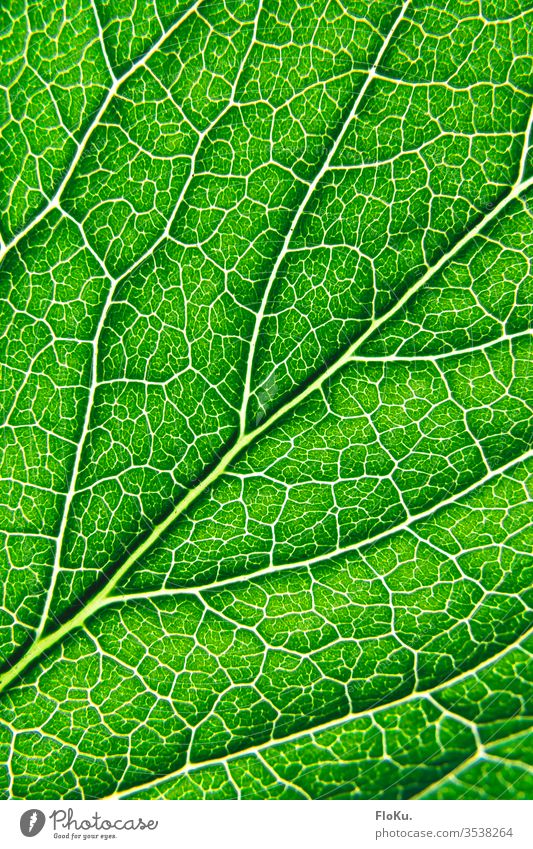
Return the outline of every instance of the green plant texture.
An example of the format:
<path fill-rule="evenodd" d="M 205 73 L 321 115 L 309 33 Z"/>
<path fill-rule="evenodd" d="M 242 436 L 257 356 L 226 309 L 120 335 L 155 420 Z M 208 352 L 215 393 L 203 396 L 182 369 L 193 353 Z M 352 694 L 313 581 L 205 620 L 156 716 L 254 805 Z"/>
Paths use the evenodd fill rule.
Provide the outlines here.
<path fill-rule="evenodd" d="M 521 0 L 237 0 L 7 0 L 0 7 L 1 395 L 0 796 L 5 799 L 517 799 L 532 796 L 531 533 L 531 344 L 533 236 L 533 14 Z"/>

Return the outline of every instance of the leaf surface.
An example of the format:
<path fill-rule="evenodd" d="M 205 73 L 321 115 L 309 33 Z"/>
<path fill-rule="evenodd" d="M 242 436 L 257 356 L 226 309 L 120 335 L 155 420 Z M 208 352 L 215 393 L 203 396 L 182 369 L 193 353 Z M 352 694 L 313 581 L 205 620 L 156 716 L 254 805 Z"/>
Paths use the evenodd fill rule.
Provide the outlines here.
<path fill-rule="evenodd" d="M 531 143 L 532 114 L 532 13 L 516 0 L 313 3 L 141 0 L 133 9 L 120 2 L 49 0 L 2 12 L 0 55 L 3 95 L 0 195 L 2 315 L 2 607 L 0 614 L 0 790 L 5 798 L 520 798 L 532 793 L 528 698 L 531 691 L 531 325 L 533 244 Z"/>

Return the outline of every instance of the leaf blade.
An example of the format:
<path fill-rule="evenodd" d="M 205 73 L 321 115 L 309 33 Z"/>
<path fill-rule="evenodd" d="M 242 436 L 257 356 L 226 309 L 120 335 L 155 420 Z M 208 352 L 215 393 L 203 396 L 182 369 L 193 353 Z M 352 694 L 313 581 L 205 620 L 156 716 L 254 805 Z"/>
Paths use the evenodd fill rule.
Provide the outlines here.
<path fill-rule="evenodd" d="M 7 453 L 19 463 L 7 520 L 7 593 L 2 626 L 10 644 L 1 683 L 4 745 L 14 744 L 4 774 L 6 795 L 50 793 L 69 798 L 122 792 L 191 761 L 227 759 L 206 778 L 223 793 L 254 792 L 301 798 L 321 796 L 320 784 L 293 783 L 300 753 L 283 770 L 265 749 L 240 787 L 227 763 L 252 740 L 292 736 L 348 716 L 428 687 L 428 700 L 412 708 L 430 737 L 443 725 L 450 775 L 420 766 L 420 790 L 399 776 L 373 793 L 463 793 L 456 769 L 473 792 L 495 793 L 490 772 L 521 771 L 504 743 L 467 763 L 455 759 L 452 728 L 474 741 L 478 732 L 434 700 L 447 679 L 498 656 L 531 625 L 522 571 L 529 555 L 523 470 L 529 457 L 527 265 L 531 181 L 528 160 L 532 121 L 524 74 L 511 87 L 498 67 L 480 60 L 501 33 L 512 33 L 520 56 L 526 14 L 495 24 L 416 4 L 375 4 L 361 12 L 320 5 L 315 30 L 299 12 L 290 20 L 294 38 L 287 47 L 286 10 L 241 4 L 234 15 L 214 1 L 184 11 L 137 61 L 119 52 L 105 14 L 97 27 L 99 44 L 122 76 L 114 82 L 51 204 L 21 231 L 3 260 L 12 292 L 6 306 L 13 321 Z M 441 132 L 420 133 L 425 111 L 438 105 Z M 429 203 L 412 163 L 420 157 L 428 174 Z M 472 70 L 457 61 L 467 43 L 476 58 Z M 196 81 L 172 64 L 191 70 L 200 57 L 206 66 Z M 275 55 L 288 70 L 284 84 L 270 68 Z M 389 130 L 396 120 L 406 129 L 400 145 Z M 341 768 L 328 795 L 344 794 Z M 384 783 L 388 761 L 382 749 L 377 770 Z M 432 80 L 420 71 L 432 55 Z M 43 309 L 37 304 L 41 290 L 51 293 Z M 496 521 L 502 503 L 511 519 Z M 184 795 L 201 791 L 181 782 Z M 303 148 L 292 143 L 304 131 Z"/>

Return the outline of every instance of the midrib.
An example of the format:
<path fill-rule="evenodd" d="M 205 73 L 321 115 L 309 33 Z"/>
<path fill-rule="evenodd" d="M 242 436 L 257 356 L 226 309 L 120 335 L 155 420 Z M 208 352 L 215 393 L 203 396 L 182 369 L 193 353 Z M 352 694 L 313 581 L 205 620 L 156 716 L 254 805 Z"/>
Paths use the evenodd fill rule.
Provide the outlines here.
<path fill-rule="evenodd" d="M 294 214 L 281 250 L 268 281 L 256 319 L 246 367 L 246 376 L 240 415 L 241 425 L 237 442 L 222 458 L 211 473 L 187 494 L 167 518 L 155 526 L 152 532 L 135 550 L 104 589 L 110 587 L 160 536 L 175 519 L 218 477 L 224 472 L 228 465 L 264 429 L 258 429 L 250 433 L 244 432 L 249 399 L 254 354 L 264 312 L 272 284 L 277 274 L 281 260 L 288 247 L 297 224 L 316 186 L 326 172 L 347 128 L 353 119 L 380 62 L 397 28 L 404 16 L 411 0 L 405 0 L 382 43 L 375 60 L 327 156 Z M 207 134 L 221 119 L 234 104 L 237 87 L 251 50 L 257 41 L 257 29 L 263 1 L 259 0 L 250 41 L 237 70 L 228 102 L 210 126 L 198 133 L 198 141 L 191 158 L 189 172 L 165 229 L 151 247 L 118 277 L 112 277 L 88 242 L 81 227 L 81 231 L 86 246 L 98 261 L 111 284 L 92 343 L 92 362 L 90 382 L 82 429 L 65 498 L 50 581 L 32 648 L 27 652 L 33 656 L 33 650 L 42 645 L 41 639 L 46 627 L 61 566 L 62 549 L 72 502 L 76 491 L 78 474 L 90 422 L 97 383 L 97 365 L 99 338 L 118 284 L 145 260 L 168 235 L 194 173 L 197 153 Z M 97 126 L 120 85 L 152 56 L 163 41 L 201 4 L 202 0 L 196 0 L 160 39 L 120 78 L 115 78 L 112 73 L 113 84 L 85 136 L 50 204 L 0 254 L 0 264 L 4 254 L 53 208 L 61 210 L 60 196 L 81 157 L 85 144 L 93 129 Z M 0 693 L 7 684 L 4 676 L 0 676 Z M 63 627 L 52 633 L 63 635 Z M 18 667 L 17 663 L 6 675 Z"/>
<path fill-rule="evenodd" d="M 0 677 L 0 693 L 4 691 L 28 666 L 68 635 L 85 624 L 87 619 L 99 610 L 125 575 L 146 552 L 151 549 L 169 527 L 212 485 L 221 477 L 233 461 L 264 433 L 283 417 L 293 410 L 350 362 L 352 356 L 376 330 L 399 311 L 413 295 L 417 292 L 448 262 L 452 259 L 515 199 L 533 183 L 533 176 L 526 181 L 517 182 L 511 191 L 471 230 L 466 234 L 446 253 L 416 282 L 411 286 L 392 308 L 370 324 L 367 330 L 325 371 L 299 393 L 274 412 L 259 426 L 238 438 L 234 445 L 226 452 L 209 474 L 187 493 L 166 518 L 156 525 L 148 536 L 141 542 L 99 592 L 95 594 L 81 610 L 54 631 L 35 641 L 24 656 Z M 388 533 L 395 532 L 393 527 Z"/>
<path fill-rule="evenodd" d="M 208 475 L 196 485 L 132 552 L 105 585 L 72 617 L 54 631 L 35 640 L 24 656 L 0 677 L 0 693 L 4 691 L 29 665 L 73 631 L 83 626 L 87 619 L 99 609 L 125 575 L 143 555 L 153 547 L 167 529 L 213 484 L 222 476 L 232 462 L 266 431 L 320 388 L 350 361 L 352 357 L 371 335 L 405 306 L 409 299 L 464 248 L 515 199 L 533 183 L 533 176 L 525 180 L 529 136 L 533 125 L 533 107 L 524 134 L 524 143 L 519 164 L 517 181 L 506 196 L 466 234 L 460 239 L 431 267 L 404 294 L 388 311 L 370 323 L 366 331 L 333 363 L 301 391 L 265 419 L 261 425 L 248 432 L 243 432 L 242 422 L 246 415 L 247 403 L 243 403 L 241 414 L 241 432 L 233 446 L 227 451 Z M 385 51 L 410 2 L 406 1 L 403 5 L 377 55 L 374 70 Z M 344 122 L 334 145 L 336 150 L 357 109 L 367 85 L 358 94 L 348 120 Z M 168 32 L 111 88 L 117 86 L 151 55 L 169 34 Z M 245 400 L 248 401 L 253 361 L 254 346 L 252 341 L 247 370 Z M 307 195 L 295 213 L 293 224 L 305 207 L 308 199 Z M 59 196 L 66 182 L 65 177 L 51 204 L 58 205 Z M 197 0 L 185 13 L 180 21 L 197 8 L 201 0 Z M 259 316 L 254 332 L 254 338 L 258 335 L 261 321 Z M 327 169 L 324 163 L 319 173 L 321 178 Z M 95 120 L 99 120 L 104 110 L 103 105 Z M 264 296 L 260 314 L 267 303 Z M 285 249 L 291 241 L 287 237 Z M 289 233 L 293 232 L 295 226 L 291 226 Z M 95 122 L 87 132 L 87 138 Z M 171 32 L 179 25 L 177 21 Z M 330 155 L 325 162 L 332 160 Z"/>

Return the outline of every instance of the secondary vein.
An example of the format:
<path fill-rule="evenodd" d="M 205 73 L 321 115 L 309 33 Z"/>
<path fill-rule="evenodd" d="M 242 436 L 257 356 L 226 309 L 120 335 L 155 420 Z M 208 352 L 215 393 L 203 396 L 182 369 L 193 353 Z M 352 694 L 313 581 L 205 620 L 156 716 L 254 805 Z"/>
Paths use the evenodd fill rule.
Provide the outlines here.
<path fill-rule="evenodd" d="M 474 675 L 490 666 L 513 651 L 518 650 L 524 651 L 523 644 L 532 631 L 528 631 L 512 643 L 466 672 L 462 672 L 439 685 L 423 690 L 416 690 L 407 695 L 387 703 L 358 712 L 352 712 L 340 718 L 336 718 L 306 729 L 289 734 L 284 737 L 247 747 L 228 755 L 198 762 L 188 762 L 177 770 L 144 783 L 120 790 L 103 798 L 110 799 L 125 798 L 136 792 L 153 788 L 188 772 L 204 767 L 225 763 L 234 759 L 259 752 L 307 737 L 313 737 L 322 731 L 331 730 L 355 719 L 374 715 L 410 702 L 417 698 L 421 698 L 441 692 L 459 682 Z M 466 725 L 468 720 L 464 719 Z"/>
<path fill-rule="evenodd" d="M 44 622 L 41 623 L 38 638 L 23 657 L 0 677 L 0 693 L 4 690 L 26 667 L 73 630 L 79 627 L 96 611 L 133 566 L 160 538 L 171 525 L 201 496 L 203 492 L 220 478 L 234 459 L 244 451 L 248 446 L 312 394 L 317 391 L 340 370 L 349 363 L 354 354 L 375 331 L 404 307 L 411 298 L 450 261 L 457 255 L 492 221 L 511 203 L 533 184 L 533 176 L 526 180 L 525 175 L 529 137 L 533 126 L 533 108 L 524 135 L 524 149 L 522 153 L 516 182 L 509 192 L 432 266 L 408 288 L 402 297 L 387 311 L 370 323 L 366 331 L 336 360 L 303 389 L 275 411 L 254 429 L 246 432 L 242 428 L 235 443 L 226 452 L 210 472 L 194 486 L 164 519 L 153 527 L 152 531 L 132 552 L 106 583 L 78 613 L 50 634 L 42 636 Z M 376 66 L 411 1 L 406 0 L 376 60 Z M 251 381 L 252 356 L 250 356 L 248 367 Z M 362 96 L 360 91 L 356 101 L 358 105 Z M 346 126 L 346 122 L 341 131 L 341 138 Z M 47 602 L 49 608 L 51 597 L 50 593 Z M 197 3 L 186 14 L 196 8 Z M 259 329 L 260 320 L 255 326 Z"/>
<path fill-rule="evenodd" d="M 139 68 L 145 65 L 148 60 L 159 48 L 164 41 L 199 7 L 203 0 L 196 0 L 156 41 L 149 50 L 145 53 L 120 77 L 116 77 L 111 69 L 104 45 L 100 22 L 95 10 L 93 12 L 105 63 L 112 80 L 112 83 L 102 103 L 87 127 L 79 143 L 75 154 L 67 170 L 53 195 L 43 209 L 26 224 L 11 240 L 0 246 L 0 265 L 8 252 L 18 244 L 28 233 L 54 209 L 60 209 L 60 200 L 62 193 L 75 170 L 86 148 L 93 131 L 99 125 L 108 106 L 122 84 Z"/>

